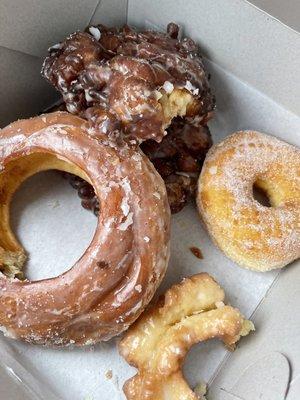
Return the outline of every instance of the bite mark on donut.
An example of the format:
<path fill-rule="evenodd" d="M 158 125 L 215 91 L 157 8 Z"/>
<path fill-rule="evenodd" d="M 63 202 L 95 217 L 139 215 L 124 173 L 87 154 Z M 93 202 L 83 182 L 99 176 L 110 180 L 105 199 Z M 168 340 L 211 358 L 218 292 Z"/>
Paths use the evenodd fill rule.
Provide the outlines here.
<path fill-rule="evenodd" d="M 162 129 L 167 129 L 170 125 L 173 119 L 177 117 L 184 117 L 188 115 L 190 110 L 194 110 L 197 106 L 197 101 L 190 92 L 185 89 L 174 88 L 172 84 L 173 90 L 166 92 L 165 84 L 160 91 L 161 96 L 158 100 L 162 108 L 163 113 L 164 117 L 164 128 Z"/>

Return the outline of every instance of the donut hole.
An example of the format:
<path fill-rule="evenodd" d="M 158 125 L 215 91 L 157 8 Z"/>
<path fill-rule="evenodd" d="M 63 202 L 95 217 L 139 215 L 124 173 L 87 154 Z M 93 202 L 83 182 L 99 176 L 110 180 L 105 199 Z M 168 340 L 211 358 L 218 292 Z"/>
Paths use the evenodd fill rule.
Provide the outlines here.
<path fill-rule="evenodd" d="M 255 200 L 263 206 L 266 207 L 272 207 L 271 198 L 268 192 L 264 186 L 265 185 L 262 185 L 261 181 L 256 181 L 253 185 L 253 196 Z"/>
<path fill-rule="evenodd" d="M 53 169 L 62 170 L 78 174 L 87 179 L 77 167 L 62 160 L 53 155 L 36 153 L 11 162 L 5 169 L 5 173 L 0 174 L 0 192 L 2 196 L 0 210 L 0 269 L 7 276 L 22 279 L 26 276 L 30 280 L 38 280 L 55 277 L 68 270 L 79 259 L 91 242 L 96 228 L 97 221 L 92 214 L 85 212 L 80 205 L 76 193 Z"/>

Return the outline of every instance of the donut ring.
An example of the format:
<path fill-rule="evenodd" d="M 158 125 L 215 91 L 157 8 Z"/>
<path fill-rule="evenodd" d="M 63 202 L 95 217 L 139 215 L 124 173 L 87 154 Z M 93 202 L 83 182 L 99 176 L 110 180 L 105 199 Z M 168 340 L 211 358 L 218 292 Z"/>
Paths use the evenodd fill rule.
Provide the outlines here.
<path fill-rule="evenodd" d="M 300 153 L 299 149 L 274 137 L 254 131 L 241 131 L 230 136 L 210 150 L 205 161 L 198 183 L 197 203 L 199 211 L 213 240 L 227 256 L 243 267 L 259 271 L 266 271 L 283 267 L 300 257 Z M 271 207 L 264 206 L 254 199 L 253 192 L 253 186 L 260 188 L 268 195 Z"/>
<path fill-rule="evenodd" d="M 2 130 L 0 140 L 0 271 L 0 328 L 6 335 L 34 343 L 52 345 L 77 345 L 92 344 L 102 340 L 107 340 L 125 330 L 141 313 L 152 297 L 165 273 L 169 256 L 169 233 L 170 213 L 164 184 L 152 165 L 143 154 L 136 149 L 125 144 L 118 146 L 96 131 L 87 128 L 87 123 L 82 119 L 63 112 L 58 112 L 26 120 L 17 121 Z M 21 280 L 5 276 L 5 272 L 19 273 L 26 257 L 23 249 L 9 228 L 9 204 L 14 192 L 25 179 L 39 171 L 58 169 L 78 175 L 93 185 L 101 204 L 101 210 L 95 235 L 88 249 L 69 271 L 57 277 L 38 281 Z"/>

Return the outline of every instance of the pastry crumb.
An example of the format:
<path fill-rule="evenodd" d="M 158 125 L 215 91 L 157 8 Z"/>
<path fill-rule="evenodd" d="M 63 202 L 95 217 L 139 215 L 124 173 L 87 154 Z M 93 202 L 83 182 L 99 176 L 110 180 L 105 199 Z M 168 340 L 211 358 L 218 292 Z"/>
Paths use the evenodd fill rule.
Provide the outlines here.
<path fill-rule="evenodd" d="M 60 204 L 58 200 L 54 200 L 56 201 L 50 203 L 49 205 L 54 209 L 60 206 Z"/>
<path fill-rule="evenodd" d="M 139 293 L 143 292 L 142 291 L 142 285 L 138 284 L 140 285 L 136 285 L 135 288 L 135 290 Z"/>
<path fill-rule="evenodd" d="M 113 376 L 113 374 L 112 370 L 108 370 L 105 372 L 105 376 L 107 380 L 111 380 Z"/>
<path fill-rule="evenodd" d="M 198 247 L 190 247 L 190 250 L 195 256 L 196 257 L 199 259 L 203 259 L 203 255 L 201 251 Z"/>
<path fill-rule="evenodd" d="M 206 383 L 202 382 L 199 382 L 194 389 L 194 392 L 196 396 L 199 400 L 206 400 L 206 398 L 205 396 L 207 392 L 207 387 Z"/>
<path fill-rule="evenodd" d="M 248 320 L 244 320 L 242 328 L 240 335 L 243 336 L 247 336 L 251 331 L 255 331 L 255 327 L 252 321 Z"/>

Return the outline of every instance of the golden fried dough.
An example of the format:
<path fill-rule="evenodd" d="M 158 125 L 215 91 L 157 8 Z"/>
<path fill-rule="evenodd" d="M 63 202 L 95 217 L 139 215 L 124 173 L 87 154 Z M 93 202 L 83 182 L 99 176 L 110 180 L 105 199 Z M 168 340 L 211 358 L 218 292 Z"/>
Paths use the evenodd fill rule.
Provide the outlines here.
<path fill-rule="evenodd" d="M 196 400 L 196 395 L 189 387 L 182 374 L 181 370 L 184 359 L 191 346 L 199 342 L 214 338 L 219 338 L 228 346 L 232 348 L 241 336 L 245 336 L 254 328 L 252 323 L 244 319 L 238 310 L 230 306 L 224 304 L 224 291 L 208 274 L 202 273 L 185 279 L 181 283 L 170 288 L 158 304 L 149 308 L 135 324 L 128 331 L 119 346 L 120 352 L 127 362 L 138 369 L 138 373 L 125 383 L 124 391 L 128 400 L 161 400 L 165 399 Z"/>
<path fill-rule="evenodd" d="M 198 189 L 197 202 L 199 211 L 213 240 L 227 256 L 243 267 L 259 271 L 265 271 L 283 267 L 300 257 L 300 150 L 296 147 L 268 135 L 252 131 L 241 131 L 230 136 L 217 145 L 212 147 L 207 156 L 198 183 Z M 261 204 L 254 197 L 253 188 L 258 188 L 265 192 L 270 202 L 271 208 Z"/>

